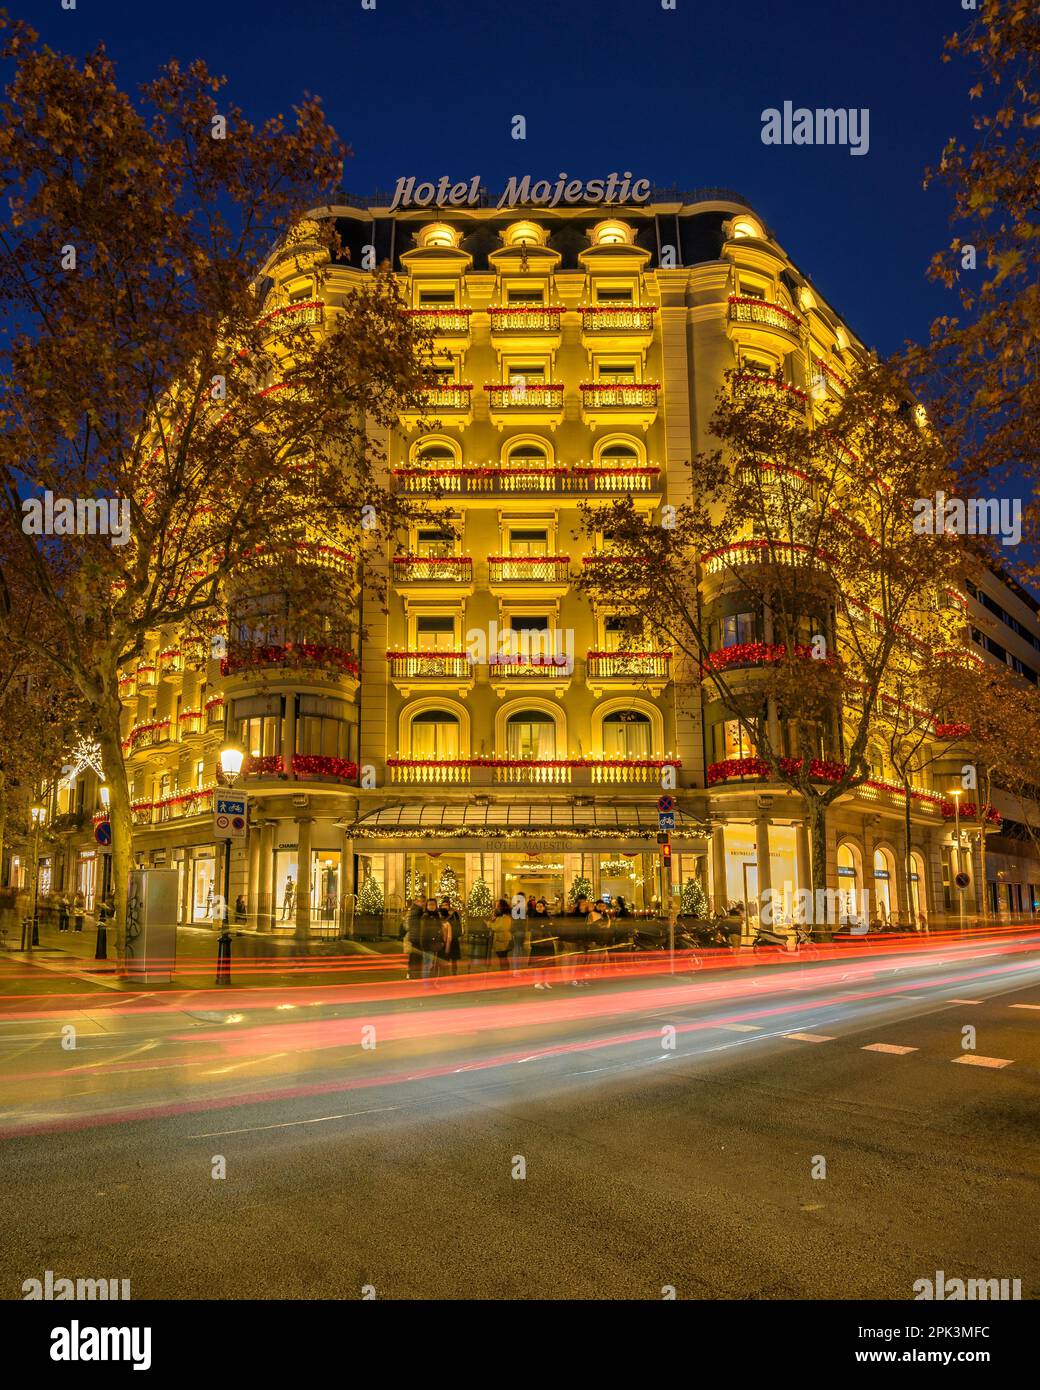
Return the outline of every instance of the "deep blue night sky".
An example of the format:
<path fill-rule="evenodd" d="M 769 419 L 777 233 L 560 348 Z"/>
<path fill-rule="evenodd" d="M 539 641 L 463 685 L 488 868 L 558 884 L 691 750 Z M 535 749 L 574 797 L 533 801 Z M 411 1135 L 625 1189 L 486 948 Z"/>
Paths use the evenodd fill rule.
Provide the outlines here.
<path fill-rule="evenodd" d="M 289 108 L 305 90 L 320 95 L 335 127 L 354 150 L 344 182 L 358 194 L 392 187 L 398 175 L 473 177 L 498 191 L 510 175 L 593 177 L 627 169 L 662 186 L 723 185 L 743 192 L 765 218 L 783 246 L 865 341 L 885 352 L 924 334 L 933 315 L 952 306 L 952 297 L 924 279 L 928 258 L 949 236 L 945 190 L 922 190 L 922 170 L 936 160 L 947 135 L 968 128 L 970 74 L 961 63 L 940 63 L 943 35 L 970 20 L 957 0 L 745 0 L 731 4 L 678 0 L 675 12 L 652 0 L 531 0 L 505 6 L 494 0 L 377 0 L 374 12 L 361 9 L 361 0 L 299 0 L 295 6 L 264 0 L 179 0 L 166 4 L 130 4 L 125 0 L 78 0 L 75 11 L 62 11 L 59 0 L 10 6 L 33 23 L 54 48 L 83 54 L 103 39 L 127 88 L 148 77 L 164 59 L 201 57 L 228 77 L 232 97 L 256 120 Z M 761 143 L 761 111 L 790 99 L 797 106 L 870 107 L 870 151 L 860 158 L 841 148 L 767 147 Z M 526 142 L 510 139 L 510 120 L 518 112 L 527 118 Z"/>

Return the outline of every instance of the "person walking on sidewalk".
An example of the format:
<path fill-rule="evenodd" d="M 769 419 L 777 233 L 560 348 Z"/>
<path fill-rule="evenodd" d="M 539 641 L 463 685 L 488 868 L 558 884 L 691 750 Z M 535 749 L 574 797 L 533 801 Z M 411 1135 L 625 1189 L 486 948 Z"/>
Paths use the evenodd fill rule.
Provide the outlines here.
<path fill-rule="evenodd" d="M 59 901 L 59 932 L 65 932 L 69 931 L 70 923 L 70 908 L 68 896 L 66 894 L 62 894 Z"/>
<path fill-rule="evenodd" d="M 422 956 L 422 978 L 425 986 L 430 988 L 435 981 L 438 970 L 438 960 L 446 945 L 446 933 L 450 933 L 450 925 L 442 918 L 435 898 L 428 898 L 419 921 L 419 937 Z M 451 944 L 449 935 L 447 944 Z"/>
<path fill-rule="evenodd" d="M 417 896 L 410 906 L 403 929 L 404 945 L 406 957 L 406 978 L 410 980 L 421 978 L 422 953 L 419 926 L 424 910 L 424 900 Z"/>
<path fill-rule="evenodd" d="M 508 970 L 510 966 L 510 958 L 513 942 L 513 920 L 508 901 L 501 897 L 496 904 L 495 913 L 490 924 L 492 935 L 492 948 L 501 970 Z"/>
<path fill-rule="evenodd" d="M 76 892 L 73 903 L 73 910 L 74 930 L 77 932 L 83 932 L 84 918 L 86 906 L 85 896 L 81 890 Z"/>
<path fill-rule="evenodd" d="M 450 973 L 454 976 L 458 974 L 459 963 L 461 956 L 461 941 L 462 929 L 460 913 L 453 907 L 450 897 L 444 896 L 441 901 L 440 914 L 447 925 L 448 929 L 444 959 L 450 963 Z"/>
<path fill-rule="evenodd" d="M 517 974 L 525 963 L 529 945 L 529 936 L 527 918 L 527 900 L 524 892 L 518 892 L 513 897 L 511 910 L 512 926 L 512 971 Z"/>

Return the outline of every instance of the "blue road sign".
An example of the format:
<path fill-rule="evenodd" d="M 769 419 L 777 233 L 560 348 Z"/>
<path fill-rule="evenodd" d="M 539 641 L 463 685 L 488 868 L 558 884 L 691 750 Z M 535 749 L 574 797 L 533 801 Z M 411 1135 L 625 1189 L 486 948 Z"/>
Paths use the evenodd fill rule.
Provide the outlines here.
<path fill-rule="evenodd" d="M 671 830 L 675 828 L 675 816 L 674 812 L 659 812 L 659 830 Z"/>
<path fill-rule="evenodd" d="M 112 841 L 112 833 L 110 821 L 102 821 L 95 826 L 95 838 L 98 845 L 104 847 L 110 846 Z"/>

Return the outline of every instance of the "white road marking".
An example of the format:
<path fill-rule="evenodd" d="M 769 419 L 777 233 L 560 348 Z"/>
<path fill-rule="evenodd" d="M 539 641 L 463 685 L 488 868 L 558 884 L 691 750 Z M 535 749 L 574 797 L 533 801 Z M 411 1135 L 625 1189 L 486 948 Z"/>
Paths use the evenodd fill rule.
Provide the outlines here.
<path fill-rule="evenodd" d="M 1040 1010 L 1040 1004 L 1014 1004 L 1010 1005 L 1011 1008 L 1031 1010 Z"/>
<path fill-rule="evenodd" d="M 820 1043 L 835 1040 L 830 1036 L 796 1032 L 782 1035 L 788 1039 L 815 1043 Z"/>
<path fill-rule="evenodd" d="M 901 1046 L 881 1043 L 866 1045 L 860 1049 L 865 1050 L 898 1055 L 902 1055 L 914 1052 L 920 1049 L 913 1047 Z"/>
<path fill-rule="evenodd" d="M 378 1107 L 352 1112 L 347 1112 L 291 1122 L 283 1122 L 267 1125 L 190 1135 L 189 1138 L 223 1137 L 236 1134 L 255 1132 L 320 1123 L 372 1113 L 382 1113 L 402 1109 L 401 1105 L 390 1107 Z"/>
<path fill-rule="evenodd" d="M 1012 1059 L 1002 1059 L 966 1054 L 951 1060 L 956 1063 L 993 1068 L 1002 1068 L 1012 1064 Z"/>
<path fill-rule="evenodd" d="M 226 1074 L 237 1070 L 247 1066 L 255 1065 L 261 1062 L 265 1062 L 280 1059 L 290 1054 L 283 1052 L 250 1059 L 227 1067 L 208 1071 L 203 1073 L 203 1075 L 217 1075 Z"/>
<path fill-rule="evenodd" d="M 959 998 L 954 998 L 948 1001 L 950 1003 L 968 1005 L 978 1005 L 983 1004 L 984 1000 Z"/>
<path fill-rule="evenodd" d="M 722 1029 L 729 1031 L 747 1032 L 756 1031 L 761 1031 L 760 1025 L 732 1023 L 730 1024 L 717 1025 Z"/>

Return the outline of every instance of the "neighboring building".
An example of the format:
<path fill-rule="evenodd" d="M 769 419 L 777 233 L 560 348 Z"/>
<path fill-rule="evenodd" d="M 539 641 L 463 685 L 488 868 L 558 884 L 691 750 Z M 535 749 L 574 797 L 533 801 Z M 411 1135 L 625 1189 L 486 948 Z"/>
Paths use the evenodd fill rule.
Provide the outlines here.
<path fill-rule="evenodd" d="M 737 195 L 718 192 L 635 205 L 395 211 L 357 205 L 333 208 L 348 255 L 332 269 L 319 300 L 299 242 L 265 267 L 265 305 L 273 327 L 302 316 L 316 327 L 368 272 L 357 267 L 391 261 L 411 311 L 433 335 L 437 354 L 427 408 L 439 427 L 424 432 L 410 415 L 386 442 L 394 487 L 428 502 L 403 554 L 386 557 L 388 612 L 358 591 L 353 559 L 334 551 L 300 553 L 330 596 L 323 631 L 296 632 L 248 587 L 232 603 L 228 651 L 196 671 L 176 633 L 157 633 L 148 655 L 124 677 L 128 751 L 141 863 L 179 868 L 183 921 L 208 922 L 221 884 L 210 811 L 217 752 L 226 730 L 242 739 L 252 757 L 245 783 L 252 801 L 248 844 L 233 855 L 230 900 L 245 894 L 248 925 L 307 934 L 338 930 L 351 915 L 344 907 L 368 880 L 365 904 L 399 908 L 408 896 L 457 882 L 464 898 L 481 876 L 493 892 L 563 899 L 577 876 L 646 908 L 663 901 L 656 797 L 675 788 L 674 886 L 699 877 L 716 904 L 755 898 L 765 887 L 808 887 L 808 844 L 800 802 L 783 788 L 726 772 L 744 754 L 738 728 L 677 673 L 671 653 L 648 637 L 636 657 L 623 656 L 620 616 L 576 593 L 573 576 L 600 559 L 608 541 L 580 536 L 579 506 L 628 494 L 646 511 L 683 500 L 690 486 L 686 460 L 708 444 L 707 425 L 726 369 L 779 373 L 803 410 L 821 412 L 865 349 Z M 904 877 L 902 798 L 878 767 L 876 781 L 843 799 L 828 817 L 831 887 L 865 889 L 897 917 Z M 912 846 L 913 892 L 932 920 L 951 910 L 952 823 L 940 780 L 914 801 Z M 95 778 L 87 771 L 62 790 L 54 813 L 71 818 L 46 858 L 49 883 L 95 896 L 100 855 L 82 819 L 97 810 Z M 1040 641 L 1035 602 L 995 576 L 970 608 L 999 618 L 991 638 L 1038 677 Z M 731 611 L 721 565 L 706 565 L 702 583 L 720 648 L 761 637 L 755 616 Z M 1031 910 L 1040 869 L 1024 856 L 1014 862 L 1024 896 L 999 897 L 1001 910 Z M 359 652 L 348 635 L 358 618 L 366 633 Z M 978 827 L 966 834 L 978 859 Z"/>

